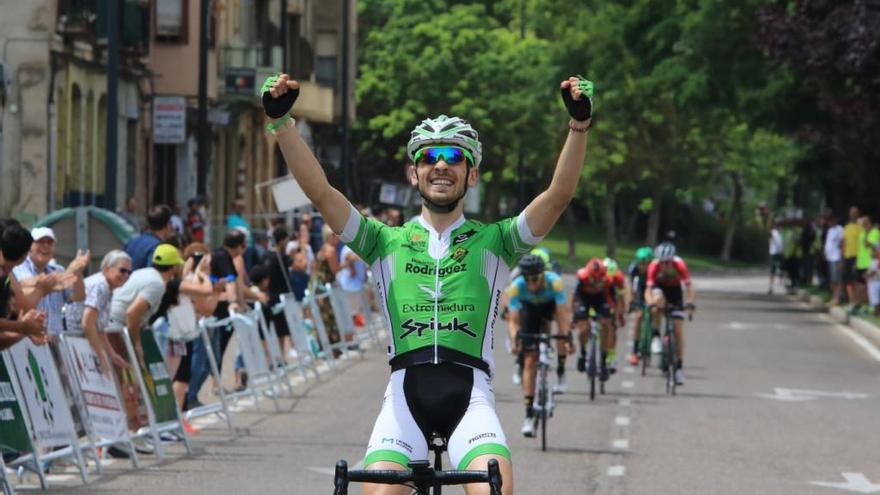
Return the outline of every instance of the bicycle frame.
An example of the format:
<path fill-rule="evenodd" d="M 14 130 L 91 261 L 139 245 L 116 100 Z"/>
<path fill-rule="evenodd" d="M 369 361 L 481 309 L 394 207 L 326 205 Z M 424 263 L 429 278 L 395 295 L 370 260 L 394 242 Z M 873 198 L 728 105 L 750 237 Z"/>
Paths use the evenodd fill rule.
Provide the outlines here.
<path fill-rule="evenodd" d="M 600 342 L 601 338 L 600 325 L 598 315 L 592 314 L 590 318 L 590 331 L 587 358 L 587 364 L 586 373 L 588 377 L 590 390 L 590 399 L 595 401 L 596 379 L 599 375 L 602 368 Z M 605 394 L 604 381 L 600 379 L 600 393 Z"/>

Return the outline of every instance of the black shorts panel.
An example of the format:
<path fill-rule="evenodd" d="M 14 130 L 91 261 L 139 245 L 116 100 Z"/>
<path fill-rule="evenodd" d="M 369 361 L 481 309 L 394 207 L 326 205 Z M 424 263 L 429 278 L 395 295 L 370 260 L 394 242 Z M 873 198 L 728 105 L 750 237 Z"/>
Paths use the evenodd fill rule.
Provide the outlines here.
<path fill-rule="evenodd" d="M 577 308 L 574 315 L 575 321 L 580 321 L 589 319 L 590 308 L 601 318 L 609 318 L 613 315 L 608 300 L 607 294 L 603 293 L 594 294 L 576 294 Z"/>
<path fill-rule="evenodd" d="M 424 364 L 406 368 L 403 386 L 408 407 L 419 428 L 422 432 L 427 442 L 431 442 L 431 435 L 435 433 L 445 438 L 449 438 L 469 408 L 473 383 L 473 370 L 466 366 L 446 362 L 438 364 Z"/>
<path fill-rule="evenodd" d="M 543 333 L 547 323 L 553 321 L 555 315 L 556 305 L 554 300 L 539 304 L 534 304 L 523 301 L 519 313 L 520 331 L 524 333 Z M 538 351 L 538 342 L 531 339 L 527 341 L 522 341 L 522 351 Z"/>
<path fill-rule="evenodd" d="M 843 263 L 843 283 L 852 283 L 856 282 L 857 275 L 856 268 L 856 258 L 844 258 Z"/>

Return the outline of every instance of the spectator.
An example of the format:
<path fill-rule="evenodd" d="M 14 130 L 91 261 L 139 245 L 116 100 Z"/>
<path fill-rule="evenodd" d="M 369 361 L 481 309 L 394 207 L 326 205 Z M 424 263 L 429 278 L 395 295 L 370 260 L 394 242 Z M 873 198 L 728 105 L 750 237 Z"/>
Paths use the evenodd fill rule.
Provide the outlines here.
<path fill-rule="evenodd" d="M 194 318 L 211 316 L 216 308 L 219 296 L 212 283 L 210 270 L 211 258 L 208 247 L 201 243 L 191 243 L 184 252 L 185 263 L 178 308 L 190 305 L 194 311 Z M 190 380 L 194 342 L 202 340 L 195 339 L 186 342 L 186 349 L 173 376 L 173 389 L 177 402 L 182 408 L 185 404 Z M 185 423 L 188 432 L 196 430 Z M 188 290 L 191 283 L 194 290 Z M 200 290 L 201 289 L 210 289 L 210 291 Z M 174 320 L 173 315 L 169 320 Z"/>
<path fill-rule="evenodd" d="M 143 350 L 141 338 L 141 331 L 147 324 L 150 318 L 158 309 L 166 290 L 166 286 L 179 274 L 183 261 L 177 248 L 169 244 L 160 244 L 154 249 L 151 266 L 134 270 L 125 284 L 114 292 L 111 301 L 108 330 L 120 330 L 124 327 L 128 328 L 140 364 L 143 365 Z"/>
<path fill-rule="evenodd" d="M 832 295 L 831 305 L 839 305 L 843 279 L 843 259 L 842 254 L 844 230 L 837 218 L 830 216 L 829 221 L 830 226 L 827 232 L 826 240 L 824 246 L 824 255 L 828 265 L 828 274 Z"/>
<path fill-rule="evenodd" d="M 344 246 L 342 250 L 342 258 L 339 271 L 336 275 L 336 280 L 340 287 L 346 295 L 347 302 L 357 325 L 362 327 L 364 322 L 362 303 L 362 291 L 367 281 L 366 264 L 348 246 Z"/>
<path fill-rule="evenodd" d="M 310 243 L 310 234 L 308 225 L 303 222 L 301 222 L 298 228 L 296 239 L 288 241 L 286 249 L 286 255 L 291 256 L 296 250 L 301 250 L 305 255 L 307 260 L 306 267 L 306 272 L 311 275 L 315 257 L 314 251 Z"/>
<path fill-rule="evenodd" d="M 800 258 L 801 258 L 799 238 L 798 234 L 791 220 L 781 222 L 783 242 L 783 252 L 785 269 L 788 275 L 790 286 L 792 288 L 798 287 L 800 273 Z"/>
<path fill-rule="evenodd" d="M 300 302 L 304 299 L 306 290 L 309 284 L 310 276 L 307 271 L 308 263 L 307 255 L 303 249 L 294 251 L 293 260 L 291 267 L 290 276 L 291 289 L 296 300 Z"/>
<path fill-rule="evenodd" d="M 773 294 L 776 275 L 778 275 L 781 283 L 783 280 L 783 272 L 782 268 L 783 262 L 783 240 L 782 235 L 779 229 L 780 224 L 776 223 L 770 230 L 768 234 L 769 242 L 770 274 L 768 294 Z"/>
<path fill-rule="evenodd" d="M 231 208 L 231 212 L 227 217 L 226 226 L 228 231 L 238 228 L 244 228 L 249 233 L 253 231 L 250 225 L 244 217 L 246 207 L 244 199 L 238 196 L 232 203 Z M 248 244 L 252 243 L 252 239 L 248 238 Z"/>
<path fill-rule="evenodd" d="M 50 336 L 58 336 L 65 330 L 62 317 L 65 303 L 81 301 L 85 298 L 85 289 L 83 279 L 83 273 L 89 263 L 90 255 L 88 251 L 83 252 L 79 251 L 77 255 L 66 269 L 54 262 L 55 235 L 52 229 L 47 227 L 38 227 L 31 230 L 33 241 L 28 258 L 13 270 L 14 277 L 20 281 L 22 288 L 26 290 L 34 284 L 39 284 L 38 275 L 50 275 L 55 274 L 59 277 L 49 292 L 42 294 L 36 306 L 39 310 L 45 311 L 47 316 L 47 330 Z"/>
<path fill-rule="evenodd" d="M 859 235 L 858 242 L 858 251 L 856 263 L 857 279 L 859 298 L 852 312 L 857 312 L 862 304 L 869 303 L 866 284 L 867 280 L 865 276 L 868 269 L 869 269 L 877 247 L 880 243 L 880 231 L 873 225 L 871 216 L 867 214 L 861 217 L 860 222 L 862 229 Z"/>
<path fill-rule="evenodd" d="M 828 269 L 829 268 L 827 259 L 825 258 L 824 247 L 826 243 L 831 221 L 831 214 L 827 209 L 816 218 L 815 224 L 817 231 L 817 237 L 814 250 L 816 261 L 816 272 L 818 279 L 818 284 L 821 289 L 826 290 L 831 290 Z"/>
<path fill-rule="evenodd" d="M 136 212 L 137 208 L 137 203 L 135 197 L 129 197 L 126 202 L 124 210 L 119 211 L 119 215 L 137 232 L 141 232 L 141 224 L 140 219 Z"/>
<path fill-rule="evenodd" d="M 132 271 L 130 257 L 122 250 L 112 250 L 103 257 L 100 267 L 101 271 L 90 276 L 84 280 L 85 292 L 85 299 L 81 302 L 75 302 L 68 305 L 64 314 L 67 331 L 83 332 L 100 361 L 100 365 L 102 373 L 109 374 L 111 369 L 108 357 L 116 365 L 123 368 L 129 367 L 129 363 L 112 348 L 107 341 L 104 331 L 108 323 L 112 293 L 127 281 Z"/>
<path fill-rule="evenodd" d="M 180 215 L 180 210 L 175 201 L 173 201 L 169 207 L 171 210 L 171 214 L 170 221 L 172 228 L 173 232 L 177 234 L 182 237 L 185 233 L 185 231 L 183 219 Z"/>
<path fill-rule="evenodd" d="M 238 229 L 232 229 L 227 232 L 223 242 L 223 246 L 212 253 L 210 265 L 211 281 L 215 284 L 222 284 L 223 289 L 213 315 L 216 318 L 221 320 L 228 317 L 230 310 L 240 311 L 243 307 L 244 295 L 243 279 L 239 275 L 235 265 L 235 259 L 240 260 L 245 249 L 246 239 L 244 234 Z M 187 410 L 202 406 L 197 397 L 200 390 L 210 372 L 207 350 L 201 339 L 196 339 L 193 344 L 190 381 L 185 403 Z M 213 328 L 212 333 L 212 348 L 218 367 L 222 369 L 222 358 L 232 333 L 226 328 Z"/>
<path fill-rule="evenodd" d="M 800 272 L 798 274 L 799 280 L 802 285 L 808 286 L 812 284 L 814 273 L 814 248 L 816 237 L 816 230 L 812 223 L 805 219 L 799 222 L 800 228 L 799 242 L 800 246 L 801 260 Z"/>
<path fill-rule="evenodd" d="M 290 275 L 288 268 L 292 263 L 290 258 L 283 252 L 287 244 L 288 236 L 286 229 L 282 227 L 276 227 L 273 232 L 273 249 L 264 256 L 262 264 L 267 267 L 269 280 L 267 290 L 269 298 L 268 306 L 273 307 L 281 303 L 281 295 L 291 292 Z M 273 323 L 284 355 L 294 356 L 290 354 L 292 343 L 290 331 L 287 323 L 286 316 L 283 311 L 277 313 L 271 311 L 267 320 Z"/>
<path fill-rule="evenodd" d="M 874 249 L 874 254 L 866 274 L 868 297 L 870 307 L 873 308 L 873 314 L 876 316 L 880 316 L 880 248 Z"/>
<path fill-rule="evenodd" d="M 190 199 L 187 203 L 188 209 L 185 221 L 185 229 L 186 237 L 190 242 L 201 243 L 205 243 L 205 230 L 204 219 L 201 212 L 202 202 L 201 198 L 198 197 Z"/>
<path fill-rule="evenodd" d="M 124 249 L 131 258 L 133 271 L 150 266 L 153 256 L 153 252 L 160 243 L 164 242 L 172 235 L 173 231 L 170 220 L 172 213 L 170 208 L 165 205 L 157 205 L 150 209 L 147 218 L 148 230 L 138 236 L 133 238 L 127 242 Z"/>
<path fill-rule="evenodd" d="M 326 292 L 327 286 L 335 282 L 336 275 L 340 269 L 340 264 L 337 253 L 337 248 L 340 243 L 339 238 L 328 225 L 325 225 L 322 232 L 325 240 L 324 244 L 316 255 L 315 265 L 310 286 L 312 294 L 318 295 Z M 319 300 L 320 316 L 323 320 L 326 328 L 328 340 L 332 343 L 339 342 L 340 338 L 339 330 L 329 298 Z"/>
<path fill-rule="evenodd" d="M 246 248 L 243 256 L 245 264 L 245 270 L 249 273 L 251 269 L 261 263 L 269 249 L 269 240 L 265 230 L 254 230 L 252 234 L 253 243 Z"/>
<path fill-rule="evenodd" d="M 856 260 L 858 253 L 858 240 L 861 233 L 861 227 L 858 221 L 860 213 L 856 206 L 852 206 L 849 211 L 849 221 L 844 228 L 843 259 L 843 282 L 845 286 L 849 304 L 856 304 L 857 299 L 856 286 L 857 279 L 856 266 Z"/>
<path fill-rule="evenodd" d="M 11 274 L 14 268 L 24 262 L 32 244 L 32 235 L 16 221 L 11 219 L 0 219 L 0 350 L 10 347 L 27 335 L 37 345 L 46 343 L 45 313 L 32 307 L 26 308 L 24 302 L 24 297 L 16 280 Z M 52 286 L 51 280 L 46 280 L 46 284 Z"/>

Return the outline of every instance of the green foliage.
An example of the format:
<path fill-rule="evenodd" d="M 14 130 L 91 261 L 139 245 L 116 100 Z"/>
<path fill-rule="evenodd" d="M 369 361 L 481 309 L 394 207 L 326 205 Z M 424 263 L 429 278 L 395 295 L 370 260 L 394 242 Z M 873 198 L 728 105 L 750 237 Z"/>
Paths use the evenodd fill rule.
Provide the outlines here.
<path fill-rule="evenodd" d="M 645 215 L 660 205 L 653 199 L 655 191 L 665 191 L 664 199 L 698 205 L 703 198 L 728 199 L 736 176 L 746 188 L 746 198 L 773 198 L 808 151 L 786 134 L 790 98 L 799 82 L 792 72 L 768 59 L 756 44 L 756 13 L 766 0 L 583 0 L 576 5 L 564 0 L 360 0 L 359 79 L 356 92 L 359 118 L 355 128 L 359 166 L 382 178 L 399 174 L 410 129 L 423 118 L 443 113 L 462 116 L 480 131 L 484 147 L 483 181 L 513 197 L 518 179 L 517 158 L 521 147 L 525 155 L 526 174 L 533 193 L 549 179 L 565 132 L 566 115 L 558 96 L 558 81 L 578 72 L 595 82 L 594 127 L 576 201 L 599 212 L 610 192 L 628 202 L 618 205 L 619 216 Z"/>

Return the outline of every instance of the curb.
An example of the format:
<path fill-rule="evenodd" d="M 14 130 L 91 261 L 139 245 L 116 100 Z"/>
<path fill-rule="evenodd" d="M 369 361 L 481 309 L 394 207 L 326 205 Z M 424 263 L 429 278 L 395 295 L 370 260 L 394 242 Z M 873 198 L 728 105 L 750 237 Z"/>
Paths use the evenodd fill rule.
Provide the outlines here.
<path fill-rule="evenodd" d="M 798 289 L 792 297 L 798 301 L 805 302 L 810 309 L 819 312 L 824 312 L 828 314 L 831 319 L 838 323 L 848 326 L 870 340 L 876 345 L 880 346 L 880 329 L 874 324 L 869 321 L 859 317 L 850 315 L 846 310 L 838 306 L 829 307 L 822 299 L 817 296 L 811 295 L 802 289 Z"/>

